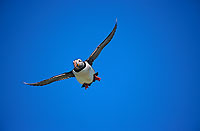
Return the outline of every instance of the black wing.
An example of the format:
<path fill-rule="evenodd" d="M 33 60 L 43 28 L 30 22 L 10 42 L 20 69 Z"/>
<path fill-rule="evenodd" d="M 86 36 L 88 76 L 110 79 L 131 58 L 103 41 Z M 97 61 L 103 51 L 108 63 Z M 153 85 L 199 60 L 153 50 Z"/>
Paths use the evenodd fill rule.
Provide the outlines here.
<path fill-rule="evenodd" d="M 91 66 L 94 61 L 98 56 L 104 47 L 110 42 L 114 35 L 116 31 L 117 27 L 117 20 L 116 18 L 116 23 L 112 31 L 107 37 L 95 50 L 86 61 L 88 61 L 88 62 Z"/>
<path fill-rule="evenodd" d="M 33 83 L 27 83 L 25 82 L 23 83 L 29 85 L 34 86 L 41 86 L 49 84 L 56 81 L 67 79 L 73 77 L 75 77 L 73 73 L 72 72 L 72 71 L 65 73 L 55 76 L 54 76 L 50 78 L 39 82 Z"/>

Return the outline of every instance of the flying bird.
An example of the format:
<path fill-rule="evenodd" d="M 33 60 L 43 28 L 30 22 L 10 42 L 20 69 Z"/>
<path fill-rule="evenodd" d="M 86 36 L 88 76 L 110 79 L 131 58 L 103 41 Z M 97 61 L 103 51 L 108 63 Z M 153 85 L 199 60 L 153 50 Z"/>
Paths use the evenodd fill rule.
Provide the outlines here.
<path fill-rule="evenodd" d="M 63 73 L 59 75 L 54 76 L 50 78 L 39 82 L 33 83 L 27 83 L 25 82 L 23 83 L 28 85 L 35 86 L 43 86 L 49 84 L 53 82 L 62 80 L 67 79 L 73 77 L 75 77 L 76 78 L 78 82 L 82 84 L 82 87 L 85 87 L 86 90 L 91 84 L 97 80 L 98 81 L 102 80 L 100 79 L 102 78 L 98 77 L 98 72 L 95 72 L 92 66 L 94 61 L 99 55 L 104 47 L 110 42 L 114 35 L 116 31 L 117 27 L 117 20 L 116 18 L 116 22 L 114 27 L 112 31 L 106 38 L 94 51 L 89 57 L 87 60 L 83 61 L 81 59 L 77 59 L 73 61 L 74 69 L 68 72 Z"/>

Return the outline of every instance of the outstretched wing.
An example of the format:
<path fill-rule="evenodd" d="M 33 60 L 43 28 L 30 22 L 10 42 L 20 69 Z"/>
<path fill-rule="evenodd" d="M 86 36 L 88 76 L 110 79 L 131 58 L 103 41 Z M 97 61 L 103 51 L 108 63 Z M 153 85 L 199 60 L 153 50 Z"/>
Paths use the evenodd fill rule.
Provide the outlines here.
<path fill-rule="evenodd" d="M 56 81 L 67 79 L 75 76 L 74 75 L 71 70 L 70 72 L 69 72 L 65 73 L 55 76 L 54 76 L 50 78 L 39 82 L 33 83 L 27 83 L 25 82 L 23 83 L 29 85 L 34 86 L 41 86 L 49 84 Z"/>
<path fill-rule="evenodd" d="M 104 47 L 110 42 L 114 35 L 116 31 L 117 27 L 117 20 L 116 18 L 116 23 L 112 31 L 107 37 L 95 50 L 86 61 L 88 61 L 88 62 L 91 66 L 94 61 L 98 56 Z"/>

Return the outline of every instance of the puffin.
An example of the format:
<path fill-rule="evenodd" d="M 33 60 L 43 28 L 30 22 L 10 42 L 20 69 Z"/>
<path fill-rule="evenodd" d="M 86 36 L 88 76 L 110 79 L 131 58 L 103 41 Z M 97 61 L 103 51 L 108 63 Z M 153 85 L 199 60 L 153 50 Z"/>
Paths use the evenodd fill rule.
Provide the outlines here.
<path fill-rule="evenodd" d="M 43 86 L 51 83 L 57 81 L 68 79 L 74 77 L 75 77 L 80 84 L 82 84 L 82 88 L 86 87 L 85 88 L 86 91 L 92 83 L 96 81 L 100 81 L 101 79 L 102 78 L 98 77 L 98 72 L 95 72 L 95 71 L 92 66 L 94 61 L 99 55 L 105 46 L 110 42 L 114 35 L 116 31 L 117 27 L 117 20 L 116 18 L 116 22 L 112 31 L 101 44 L 100 43 L 97 47 L 89 57 L 89 58 L 84 61 L 80 59 L 77 59 L 73 61 L 74 69 L 68 72 L 63 73 L 52 77 L 48 79 L 43 80 L 39 82 L 33 83 L 28 83 L 24 82 L 24 84 L 32 86 Z"/>

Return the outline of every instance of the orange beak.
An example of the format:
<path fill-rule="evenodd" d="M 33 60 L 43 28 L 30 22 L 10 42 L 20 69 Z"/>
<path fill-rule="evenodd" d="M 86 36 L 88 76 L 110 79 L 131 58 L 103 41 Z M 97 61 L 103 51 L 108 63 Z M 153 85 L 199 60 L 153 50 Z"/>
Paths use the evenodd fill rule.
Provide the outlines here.
<path fill-rule="evenodd" d="M 76 63 L 77 62 L 73 61 L 74 67 L 76 67 Z"/>

